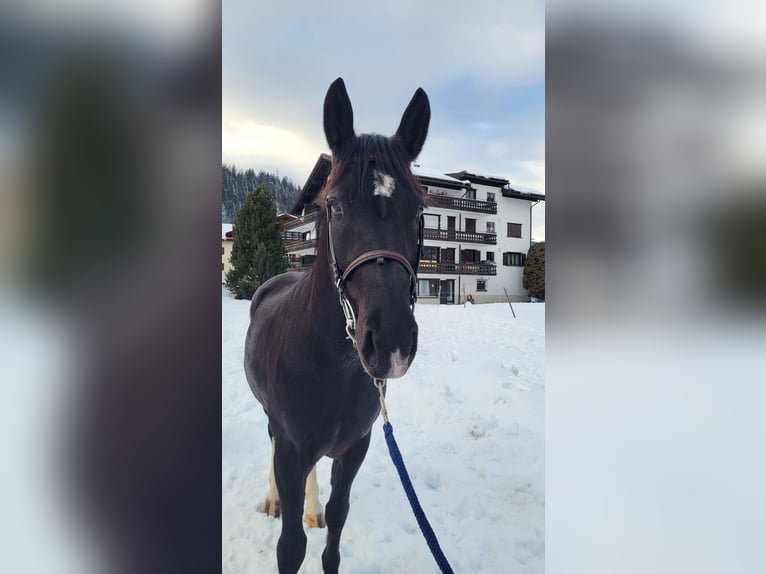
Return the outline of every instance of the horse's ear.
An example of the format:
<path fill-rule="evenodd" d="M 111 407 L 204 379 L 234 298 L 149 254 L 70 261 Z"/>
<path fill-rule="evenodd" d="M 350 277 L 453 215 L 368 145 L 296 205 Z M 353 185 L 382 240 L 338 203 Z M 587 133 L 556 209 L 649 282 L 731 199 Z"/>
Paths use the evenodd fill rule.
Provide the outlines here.
<path fill-rule="evenodd" d="M 353 119 L 353 112 L 351 104 L 343 79 L 338 77 L 329 87 L 324 104 L 324 128 L 327 141 L 334 155 L 338 155 L 354 136 Z"/>
<path fill-rule="evenodd" d="M 422 88 L 418 88 L 405 111 L 402 117 L 396 136 L 404 145 L 410 156 L 411 160 L 415 159 L 421 151 L 427 135 L 430 119 L 430 106 L 428 98 L 425 92 Z"/>

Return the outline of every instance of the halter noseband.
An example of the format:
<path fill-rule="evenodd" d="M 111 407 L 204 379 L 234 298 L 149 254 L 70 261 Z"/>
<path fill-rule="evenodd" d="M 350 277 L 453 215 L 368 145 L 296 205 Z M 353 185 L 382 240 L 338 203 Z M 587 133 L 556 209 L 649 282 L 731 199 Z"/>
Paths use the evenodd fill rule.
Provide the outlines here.
<path fill-rule="evenodd" d="M 413 312 L 417 298 L 417 270 L 422 251 L 424 221 L 422 214 L 419 221 L 418 242 L 418 260 L 414 268 L 404 256 L 396 252 L 387 250 L 374 250 L 363 253 L 357 257 L 341 272 L 335 253 L 331 224 L 331 211 L 328 205 L 326 211 L 328 234 L 329 255 L 335 278 L 335 284 L 339 294 L 340 303 L 346 320 L 345 330 L 355 349 L 357 345 L 355 337 L 356 320 L 354 312 L 345 290 L 345 283 L 352 272 L 362 265 L 373 260 L 382 266 L 387 258 L 402 265 L 409 275 L 410 281 L 410 306 Z"/>

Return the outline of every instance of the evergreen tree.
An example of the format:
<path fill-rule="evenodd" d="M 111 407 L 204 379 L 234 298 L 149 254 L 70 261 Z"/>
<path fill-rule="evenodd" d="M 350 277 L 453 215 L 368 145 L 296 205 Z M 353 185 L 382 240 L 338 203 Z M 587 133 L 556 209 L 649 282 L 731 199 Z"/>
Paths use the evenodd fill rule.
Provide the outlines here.
<path fill-rule="evenodd" d="M 545 242 L 533 244 L 530 248 L 526 260 L 523 273 L 523 287 L 529 290 L 530 297 L 545 300 Z"/>
<path fill-rule="evenodd" d="M 273 200 L 264 185 L 259 185 L 255 190 L 248 194 L 242 206 L 237 213 L 233 228 L 233 241 L 231 257 L 232 268 L 226 275 L 225 285 L 237 299 L 250 299 L 258 287 L 270 278 L 287 270 L 286 256 L 276 216 L 276 208 Z"/>

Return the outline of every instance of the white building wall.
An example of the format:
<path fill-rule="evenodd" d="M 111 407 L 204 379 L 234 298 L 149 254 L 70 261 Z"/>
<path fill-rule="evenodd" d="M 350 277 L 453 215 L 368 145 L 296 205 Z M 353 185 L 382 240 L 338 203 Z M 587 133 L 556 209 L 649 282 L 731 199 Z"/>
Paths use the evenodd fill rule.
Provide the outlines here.
<path fill-rule="evenodd" d="M 510 296 L 514 299 L 519 298 L 525 299 L 529 296 L 527 290 L 523 288 L 523 267 L 503 265 L 503 253 L 507 252 L 527 254 L 531 244 L 530 209 L 533 202 L 526 200 L 504 197 L 498 198 L 498 217 L 499 221 L 497 226 L 498 240 L 498 278 L 502 277 L 502 282 L 506 287 Z M 508 237 L 507 223 L 514 223 L 521 224 L 521 238 Z M 502 289 L 500 294 L 504 296 Z"/>
<path fill-rule="evenodd" d="M 419 277 L 423 279 L 454 280 L 456 294 L 455 303 L 462 302 L 467 295 L 471 295 L 476 303 L 506 301 L 505 288 L 512 300 L 527 300 L 528 294 L 523 287 L 523 266 L 507 266 L 503 264 L 503 253 L 509 252 L 527 254 L 530 246 L 530 201 L 513 198 L 503 197 L 501 188 L 475 183 L 470 186 L 475 189 L 475 200 L 488 201 L 492 193 L 497 207 L 497 214 L 491 214 L 435 207 L 426 208 L 426 214 L 440 215 L 440 229 L 447 229 L 447 216 L 456 217 L 456 230 L 466 231 L 466 219 L 472 219 L 476 221 L 475 229 L 477 233 L 488 233 L 493 227 L 497 238 L 497 245 L 482 243 L 465 243 L 453 241 L 441 241 L 426 239 L 424 245 L 455 249 L 455 260 L 460 261 L 460 251 L 466 249 L 478 250 L 481 254 L 480 261 L 486 261 L 488 252 L 493 253 L 496 275 L 452 274 L 439 274 L 420 271 Z M 441 188 L 428 184 L 429 193 L 442 193 L 455 197 L 461 197 L 464 191 Z M 507 223 L 521 224 L 521 238 L 508 237 Z M 438 303 L 440 299 L 421 296 L 420 301 L 424 303 Z M 487 291 L 478 291 L 478 281 L 483 281 Z"/>

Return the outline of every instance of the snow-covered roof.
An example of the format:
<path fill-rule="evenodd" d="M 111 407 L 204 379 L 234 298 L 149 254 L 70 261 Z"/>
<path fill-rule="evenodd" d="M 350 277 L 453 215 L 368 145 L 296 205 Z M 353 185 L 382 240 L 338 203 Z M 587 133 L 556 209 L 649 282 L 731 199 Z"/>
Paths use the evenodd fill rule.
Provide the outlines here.
<path fill-rule="evenodd" d="M 441 171 L 427 168 L 424 168 L 417 164 L 411 164 L 412 171 L 416 176 L 425 177 L 447 181 L 459 184 L 463 184 L 462 181 L 447 175 Z"/>
<path fill-rule="evenodd" d="M 530 187 L 513 183 L 509 183 L 509 187 L 514 190 L 523 192 L 528 193 L 533 193 L 538 194 L 540 193 L 537 189 Z"/>
<path fill-rule="evenodd" d="M 227 238 L 226 237 L 226 233 L 228 232 L 232 232 L 233 230 L 233 224 L 227 223 L 222 223 L 222 240 Z"/>

